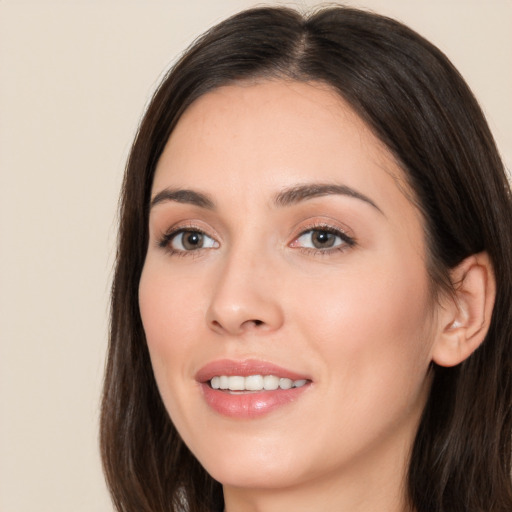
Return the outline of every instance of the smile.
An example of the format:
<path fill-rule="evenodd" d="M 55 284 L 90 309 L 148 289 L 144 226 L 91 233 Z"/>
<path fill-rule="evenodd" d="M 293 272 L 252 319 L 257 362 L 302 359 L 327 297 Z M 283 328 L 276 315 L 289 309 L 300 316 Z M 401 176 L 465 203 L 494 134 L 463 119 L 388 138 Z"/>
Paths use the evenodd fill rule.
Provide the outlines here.
<path fill-rule="evenodd" d="M 312 380 L 309 375 L 290 370 L 265 361 L 253 360 L 234 361 L 230 360 L 218 360 L 208 364 L 199 370 L 195 377 L 200 386 L 204 400 L 211 409 L 222 416 L 237 419 L 253 419 L 270 413 L 280 408 L 293 406 L 304 392 L 311 388 Z"/>
<path fill-rule="evenodd" d="M 298 388 L 303 386 L 307 383 L 306 379 L 293 380 L 288 378 L 282 378 L 272 375 L 262 375 L 236 376 L 230 376 L 222 375 L 220 376 L 214 376 L 210 381 L 211 388 L 217 390 L 242 391 L 273 391 L 279 389 L 285 390 L 293 388 Z"/>

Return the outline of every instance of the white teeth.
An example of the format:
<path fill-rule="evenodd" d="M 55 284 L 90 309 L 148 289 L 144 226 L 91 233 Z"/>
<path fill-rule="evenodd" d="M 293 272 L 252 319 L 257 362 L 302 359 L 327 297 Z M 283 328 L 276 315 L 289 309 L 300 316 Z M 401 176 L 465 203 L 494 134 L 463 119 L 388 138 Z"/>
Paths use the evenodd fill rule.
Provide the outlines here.
<path fill-rule="evenodd" d="M 275 376 L 271 375 L 268 375 L 263 378 L 263 385 L 265 390 L 274 390 L 278 389 L 279 385 L 279 378 Z"/>
<path fill-rule="evenodd" d="M 241 376 L 230 376 L 229 379 L 229 389 L 232 391 L 243 391 L 245 388 L 245 378 Z"/>
<path fill-rule="evenodd" d="M 224 390 L 229 388 L 229 377 L 225 376 L 220 376 L 219 379 L 219 387 Z"/>
<path fill-rule="evenodd" d="M 293 386 L 293 382 L 291 379 L 285 378 L 281 378 L 279 382 L 279 387 L 282 389 L 289 389 Z"/>
<path fill-rule="evenodd" d="M 258 391 L 263 389 L 264 387 L 264 380 L 262 376 L 260 375 L 253 375 L 245 378 L 245 389 L 247 390 L 254 391 Z"/>
<path fill-rule="evenodd" d="M 268 390 L 268 391 L 280 389 L 286 390 L 294 387 L 298 388 L 304 386 L 307 382 L 306 378 L 294 381 L 287 378 L 282 378 L 272 375 L 251 375 L 246 377 L 240 376 L 228 376 L 222 375 L 220 376 L 215 376 L 211 379 L 210 384 L 213 389 L 217 389 L 235 391 L 257 391 Z"/>

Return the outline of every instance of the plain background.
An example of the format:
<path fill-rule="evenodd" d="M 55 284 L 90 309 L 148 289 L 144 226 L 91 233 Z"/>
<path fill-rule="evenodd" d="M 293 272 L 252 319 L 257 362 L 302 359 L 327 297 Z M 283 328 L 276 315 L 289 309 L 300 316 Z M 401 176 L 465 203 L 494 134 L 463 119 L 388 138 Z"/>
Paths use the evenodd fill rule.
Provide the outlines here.
<path fill-rule="evenodd" d="M 109 289 L 114 257 L 117 198 L 126 157 L 141 114 L 159 78 L 185 47 L 206 28 L 238 10 L 256 4 L 246 0 L 126 1 L 22 1 L 0 1 L 0 483 L 0 512 L 106 512 L 112 510 L 103 480 L 97 446 L 99 399 L 107 338 Z M 406 22 L 443 49 L 466 78 L 484 108 L 508 169 L 512 163 L 512 0 L 367 0 L 344 2 L 350 5 L 364 6 Z M 279 2 L 303 7 L 315 2 Z"/>

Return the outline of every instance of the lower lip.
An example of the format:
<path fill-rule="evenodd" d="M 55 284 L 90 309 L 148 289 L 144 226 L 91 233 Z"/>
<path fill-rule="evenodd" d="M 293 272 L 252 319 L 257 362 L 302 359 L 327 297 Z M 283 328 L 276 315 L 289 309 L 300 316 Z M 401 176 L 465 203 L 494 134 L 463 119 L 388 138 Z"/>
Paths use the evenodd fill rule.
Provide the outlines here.
<path fill-rule="evenodd" d="M 249 419 L 262 416 L 297 400 L 302 393 L 310 386 L 307 384 L 298 388 L 293 388 L 285 390 L 280 389 L 271 391 L 252 392 L 240 393 L 231 393 L 227 391 L 216 390 L 210 387 L 206 382 L 201 385 L 203 395 L 207 404 L 214 410 L 222 415 L 229 417 L 243 419 Z"/>

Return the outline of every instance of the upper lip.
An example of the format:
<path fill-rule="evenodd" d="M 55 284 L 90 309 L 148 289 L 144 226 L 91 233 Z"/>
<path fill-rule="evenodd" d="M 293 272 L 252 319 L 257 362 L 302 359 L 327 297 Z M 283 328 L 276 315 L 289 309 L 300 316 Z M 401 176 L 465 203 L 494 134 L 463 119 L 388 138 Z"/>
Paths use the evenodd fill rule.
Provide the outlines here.
<path fill-rule="evenodd" d="M 240 360 L 221 359 L 213 361 L 200 368 L 195 377 L 197 381 L 202 383 L 210 381 L 214 376 L 239 376 L 262 375 L 273 375 L 282 378 L 287 378 L 293 380 L 311 380 L 307 375 L 290 370 L 269 362 L 254 359 Z"/>

